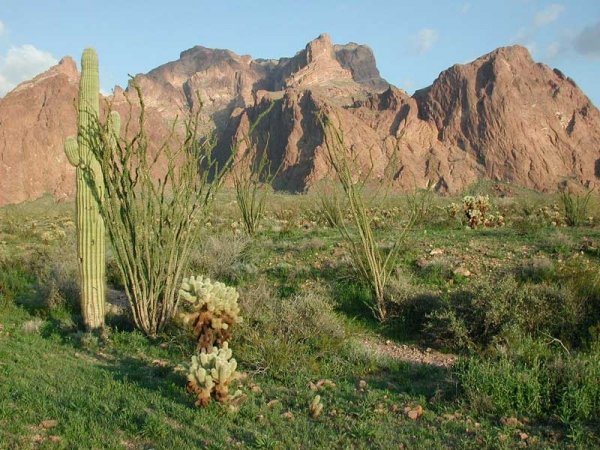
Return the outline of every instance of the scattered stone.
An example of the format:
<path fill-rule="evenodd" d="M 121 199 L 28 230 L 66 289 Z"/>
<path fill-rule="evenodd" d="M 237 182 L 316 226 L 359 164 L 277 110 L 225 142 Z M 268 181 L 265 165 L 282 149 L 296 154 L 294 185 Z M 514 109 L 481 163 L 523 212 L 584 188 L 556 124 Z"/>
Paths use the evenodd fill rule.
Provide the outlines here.
<path fill-rule="evenodd" d="M 58 421 L 56 420 L 45 420 L 40 423 L 40 426 L 45 429 L 50 429 L 55 427 L 58 425 Z"/>
<path fill-rule="evenodd" d="M 167 360 L 161 359 L 154 359 L 151 363 L 152 365 L 163 368 L 168 366 L 169 364 Z"/>
<path fill-rule="evenodd" d="M 522 423 L 515 417 L 503 417 L 500 419 L 500 423 L 505 426 L 515 427 L 520 426 L 522 426 Z"/>
<path fill-rule="evenodd" d="M 429 254 L 432 256 L 436 256 L 441 255 L 444 253 L 444 250 L 439 248 L 434 248 L 436 249 L 431 250 Z"/>
<path fill-rule="evenodd" d="M 292 420 L 294 419 L 294 415 L 291 411 L 287 411 L 283 413 L 282 416 L 284 418 L 291 421 Z"/>
<path fill-rule="evenodd" d="M 420 418 L 423 415 L 424 411 L 422 406 L 420 405 L 415 406 L 417 407 L 412 407 L 408 406 L 404 408 L 404 412 L 408 418 L 412 420 L 416 420 Z"/>
<path fill-rule="evenodd" d="M 357 390 L 361 392 L 364 392 L 367 388 L 368 385 L 366 381 L 362 379 L 358 380 L 358 381 L 356 385 Z"/>
<path fill-rule="evenodd" d="M 472 276 L 472 273 L 467 269 L 463 267 L 459 267 L 453 271 L 454 275 L 462 276 L 463 277 L 468 277 Z"/>
<path fill-rule="evenodd" d="M 272 399 L 274 400 L 270 400 L 266 405 L 268 408 L 272 409 L 276 405 L 280 402 L 279 401 L 278 399 Z"/>
<path fill-rule="evenodd" d="M 315 383 L 311 382 L 309 384 L 309 388 L 314 391 L 317 391 L 326 388 L 335 388 L 336 384 L 332 381 L 328 379 L 321 379 Z"/>

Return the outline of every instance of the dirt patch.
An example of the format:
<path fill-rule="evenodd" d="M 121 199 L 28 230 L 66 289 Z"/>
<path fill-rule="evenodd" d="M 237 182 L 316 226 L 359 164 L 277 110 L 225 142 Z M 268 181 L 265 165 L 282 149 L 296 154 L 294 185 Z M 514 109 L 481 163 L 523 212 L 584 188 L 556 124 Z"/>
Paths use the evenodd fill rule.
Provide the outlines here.
<path fill-rule="evenodd" d="M 371 338 L 363 338 L 361 342 L 365 349 L 378 355 L 385 356 L 395 360 L 417 365 L 427 365 L 439 367 L 451 367 L 456 361 L 458 357 L 452 354 L 447 354 L 428 348 L 423 349 L 413 345 L 398 344 L 388 340 L 384 341 L 378 341 Z"/>

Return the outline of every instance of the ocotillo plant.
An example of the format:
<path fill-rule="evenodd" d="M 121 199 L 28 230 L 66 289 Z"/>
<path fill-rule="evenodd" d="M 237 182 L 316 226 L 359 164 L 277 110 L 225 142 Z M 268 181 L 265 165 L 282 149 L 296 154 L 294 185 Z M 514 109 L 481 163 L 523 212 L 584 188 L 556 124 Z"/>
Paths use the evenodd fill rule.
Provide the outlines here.
<path fill-rule="evenodd" d="M 89 48 L 84 50 L 81 61 L 81 72 L 77 123 L 78 135 L 67 139 L 64 146 L 67 157 L 71 164 L 76 167 L 76 182 L 77 248 L 81 285 L 80 299 L 83 322 L 88 330 L 96 330 L 104 327 L 105 303 L 105 229 L 103 220 L 99 213 L 99 202 L 103 198 L 94 195 L 89 185 L 89 177 L 93 177 L 96 183 L 100 184 L 99 193 L 103 192 L 103 179 L 99 163 L 91 152 L 85 138 L 85 131 L 99 114 L 99 83 L 98 60 L 95 50 Z M 114 127 L 118 129 L 120 122 L 117 117 L 112 117 Z"/>

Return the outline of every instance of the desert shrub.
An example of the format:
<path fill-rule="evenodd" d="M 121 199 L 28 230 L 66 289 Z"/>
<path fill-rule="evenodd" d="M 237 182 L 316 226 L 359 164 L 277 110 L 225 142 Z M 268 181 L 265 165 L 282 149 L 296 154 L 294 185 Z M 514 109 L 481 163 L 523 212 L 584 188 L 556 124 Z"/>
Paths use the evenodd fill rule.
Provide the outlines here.
<path fill-rule="evenodd" d="M 7 304 L 19 300 L 33 291 L 36 278 L 35 274 L 31 272 L 28 262 L 25 260 L 17 258 L 8 260 L 0 259 L 0 304 Z"/>
<path fill-rule="evenodd" d="M 355 182 L 356 174 L 361 172 L 353 167 L 352 150 L 346 147 L 342 130 L 334 124 L 330 117 L 320 116 L 327 152 L 326 156 L 329 164 L 333 169 L 337 179 L 341 186 L 350 216 L 351 229 L 344 219 L 336 227 L 342 237 L 349 245 L 351 260 L 359 279 L 370 288 L 372 295 L 369 305 L 376 319 L 382 322 L 387 318 L 389 300 L 385 294 L 387 285 L 391 275 L 395 269 L 402 249 L 403 238 L 410 224 L 405 227 L 394 238 L 391 246 L 384 249 L 374 232 L 378 217 L 370 211 L 365 188 L 367 184 L 368 177 Z M 377 188 L 375 194 L 370 196 L 372 202 L 377 199 Z M 335 206 L 339 211 L 339 203 Z M 340 211 L 337 215 L 343 217 Z"/>
<path fill-rule="evenodd" d="M 585 326 L 588 321 L 586 304 L 587 300 L 576 293 L 568 286 L 544 283 L 520 283 L 510 276 L 499 280 L 482 279 L 465 288 L 447 294 L 442 297 L 438 308 L 428 316 L 426 331 L 443 345 L 456 350 L 484 349 L 501 340 L 510 332 L 516 329 L 524 334 L 533 336 L 548 335 L 561 340 L 568 346 L 577 346 L 590 337 L 589 330 Z"/>
<path fill-rule="evenodd" d="M 425 188 L 416 188 L 406 196 L 407 209 L 410 213 L 415 225 L 421 225 L 430 221 L 433 212 L 434 204 L 433 206 L 434 194 L 432 183 L 428 183 Z"/>
<path fill-rule="evenodd" d="M 550 226 L 560 227 L 566 225 L 566 218 L 561 212 L 560 207 L 556 204 L 549 205 L 545 205 L 539 208 L 536 212 L 536 218 L 540 221 L 545 225 Z"/>
<path fill-rule="evenodd" d="M 195 273 L 201 273 L 205 274 L 211 278 L 226 281 L 232 281 L 243 276 L 245 273 L 252 272 L 253 268 L 245 261 L 250 242 L 248 236 L 242 233 L 232 233 L 229 232 L 212 235 L 206 238 L 194 249 L 190 258 L 189 271 Z"/>
<path fill-rule="evenodd" d="M 581 225 L 584 221 L 588 221 L 588 214 L 590 198 L 593 191 L 593 189 L 582 195 L 572 193 L 565 189 L 561 194 L 561 199 L 566 225 L 573 227 Z"/>
<path fill-rule="evenodd" d="M 544 281 L 553 281 L 556 277 L 557 271 L 555 265 L 552 260 L 544 256 L 539 256 L 526 260 L 516 266 L 515 272 L 518 278 L 523 281 L 530 281 L 538 283 Z"/>
<path fill-rule="evenodd" d="M 41 298 L 43 304 L 47 309 L 63 308 L 71 312 L 76 313 L 80 310 L 79 304 L 80 294 L 80 289 L 78 281 L 78 269 L 74 261 L 70 264 L 55 261 L 49 265 L 46 271 L 37 278 L 37 291 Z"/>
<path fill-rule="evenodd" d="M 343 215 L 346 208 L 342 204 L 343 198 L 342 200 L 340 193 L 335 189 L 327 188 L 321 190 L 318 195 L 318 199 L 319 203 L 318 208 L 321 217 L 323 217 L 327 225 L 332 228 L 336 228 L 342 226 L 344 219 Z"/>
<path fill-rule="evenodd" d="M 280 378 L 288 377 L 292 372 L 304 372 L 322 374 L 326 371 L 334 371 L 337 365 L 331 361 L 338 361 L 341 349 L 344 347 L 346 334 L 340 319 L 334 311 L 332 303 L 323 288 L 314 286 L 306 287 L 303 292 L 286 298 L 278 298 L 265 282 L 261 282 L 254 286 L 243 289 L 240 296 L 241 308 L 244 320 L 234 337 L 240 361 L 253 371 L 262 372 L 266 371 L 273 376 Z"/>
<path fill-rule="evenodd" d="M 207 351 L 214 346 L 220 346 L 231 338 L 232 327 L 242 322 L 238 301 L 239 295 L 235 288 L 229 287 L 220 282 L 213 282 L 209 279 L 201 276 L 197 277 L 192 276 L 183 280 L 179 293 L 182 299 L 179 316 L 185 327 L 190 330 L 197 344 L 197 349 Z"/>
<path fill-rule="evenodd" d="M 597 420 L 600 410 L 600 343 L 596 342 L 588 351 L 571 354 L 551 340 L 518 335 L 508 345 L 498 349 L 486 357 L 474 356 L 462 360 L 456 368 L 456 374 L 466 400 L 473 408 L 481 412 L 501 415 L 537 418 L 558 417 L 565 422 Z"/>
<path fill-rule="evenodd" d="M 387 294 L 390 299 L 391 305 L 390 319 L 388 325 L 391 330 L 395 331 L 404 336 L 413 336 L 422 332 L 423 328 L 427 322 L 427 317 L 439 307 L 440 298 L 440 294 L 425 287 L 413 284 L 410 279 L 400 276 L 396 276 L 390 281 Z"/>
<path fill-rule="evenodd" d="M 266 197 L 272 189 L 271 185 L 277 174 L 278 170 L 273 170 L 266 150 L 268 146 L 268 139 L 262 151 L 258 151 L 256 140 L 252 134 L 259 122 L 271 111 L 275 104 L 273 101 L 270 106 L 260 114 L 246 135 L 236 144 L 234 152 L 236 157 L 236 162 L 233 166 L 232 171 L 233 182 L 238 206 L 246 232 L 250 235 L 254 235 L 257 231 L 264 214 Z"/>

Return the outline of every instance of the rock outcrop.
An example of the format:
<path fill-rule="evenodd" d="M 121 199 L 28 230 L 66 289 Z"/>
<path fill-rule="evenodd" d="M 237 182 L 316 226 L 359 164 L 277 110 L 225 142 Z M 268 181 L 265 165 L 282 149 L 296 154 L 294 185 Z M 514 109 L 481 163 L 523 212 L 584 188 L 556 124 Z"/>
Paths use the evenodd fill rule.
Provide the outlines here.
<path fill-rule="evenodd" d="M 217 157 L 227 159 L 232 145 L 248 132 L 251 124 L 270 107 L 256 128 L 257 148 L 266 151 L 273 167 L 280 167 L 274 187 L 294 191 L 304 191 L 333 174 L 327 162 L 319 115 L 325 112 L 343 130 L 345 142 L 357 164 L 356 173 L 388 178 L 398 187 L 407 189 L 433 183 L 439 191 L 455 193 L 481 178 L 509 182 L 544 191 L 554 190 L 568 178 L 584 186 L 596 185 L 600 176 L 600 112 L 571 80 L 560 71 L 534 62 L 526 49 L 516 46 L 498 49 L 468 64 L 456 65 L 441 73 L 432 85 L 411 96 L 382 80 L 369 47 L 355 44 L 335 45 L 325 33 L 312 41 L 293 57 L 275 60 L 255 59 L 225 50 L 196 47 L 182 52 L 179 59 L 137 76 L 132 80 L 141 88 L 148 108 L 146 119 L 150 136 L 159 141 L 167 134 L 168 124 L 202 102 L 207 131 L 215 131 L 220 138 Z M 72 59 L 67 57 L 50 70 L 19 86 L 0 100 L 0 205 L 33 199 L 47 192 L 61 198 L 73 194 L 74 174 L 62 150 L 65 137 L 75 133 L 75 104 L 79 74 Z M 128 100 L 135 100 L 131 86 L 127 90 L 117 89 L 110 101 L 125 117 L 129 111 Z"/>
<path fill-rule="evenodd" d="M 76 102 L 79 75 L 74 61 L 67 57 L 62 59 L 58 65 L 29 81 L 22 83 L 0 100 L 0 205 L 20 202 L 38 197 L 45 193 L 50 193 L 59 198 L 72 194 L 75 187 L 75 173 L 62 149 L 65 137 L 76 134 Z"/>

